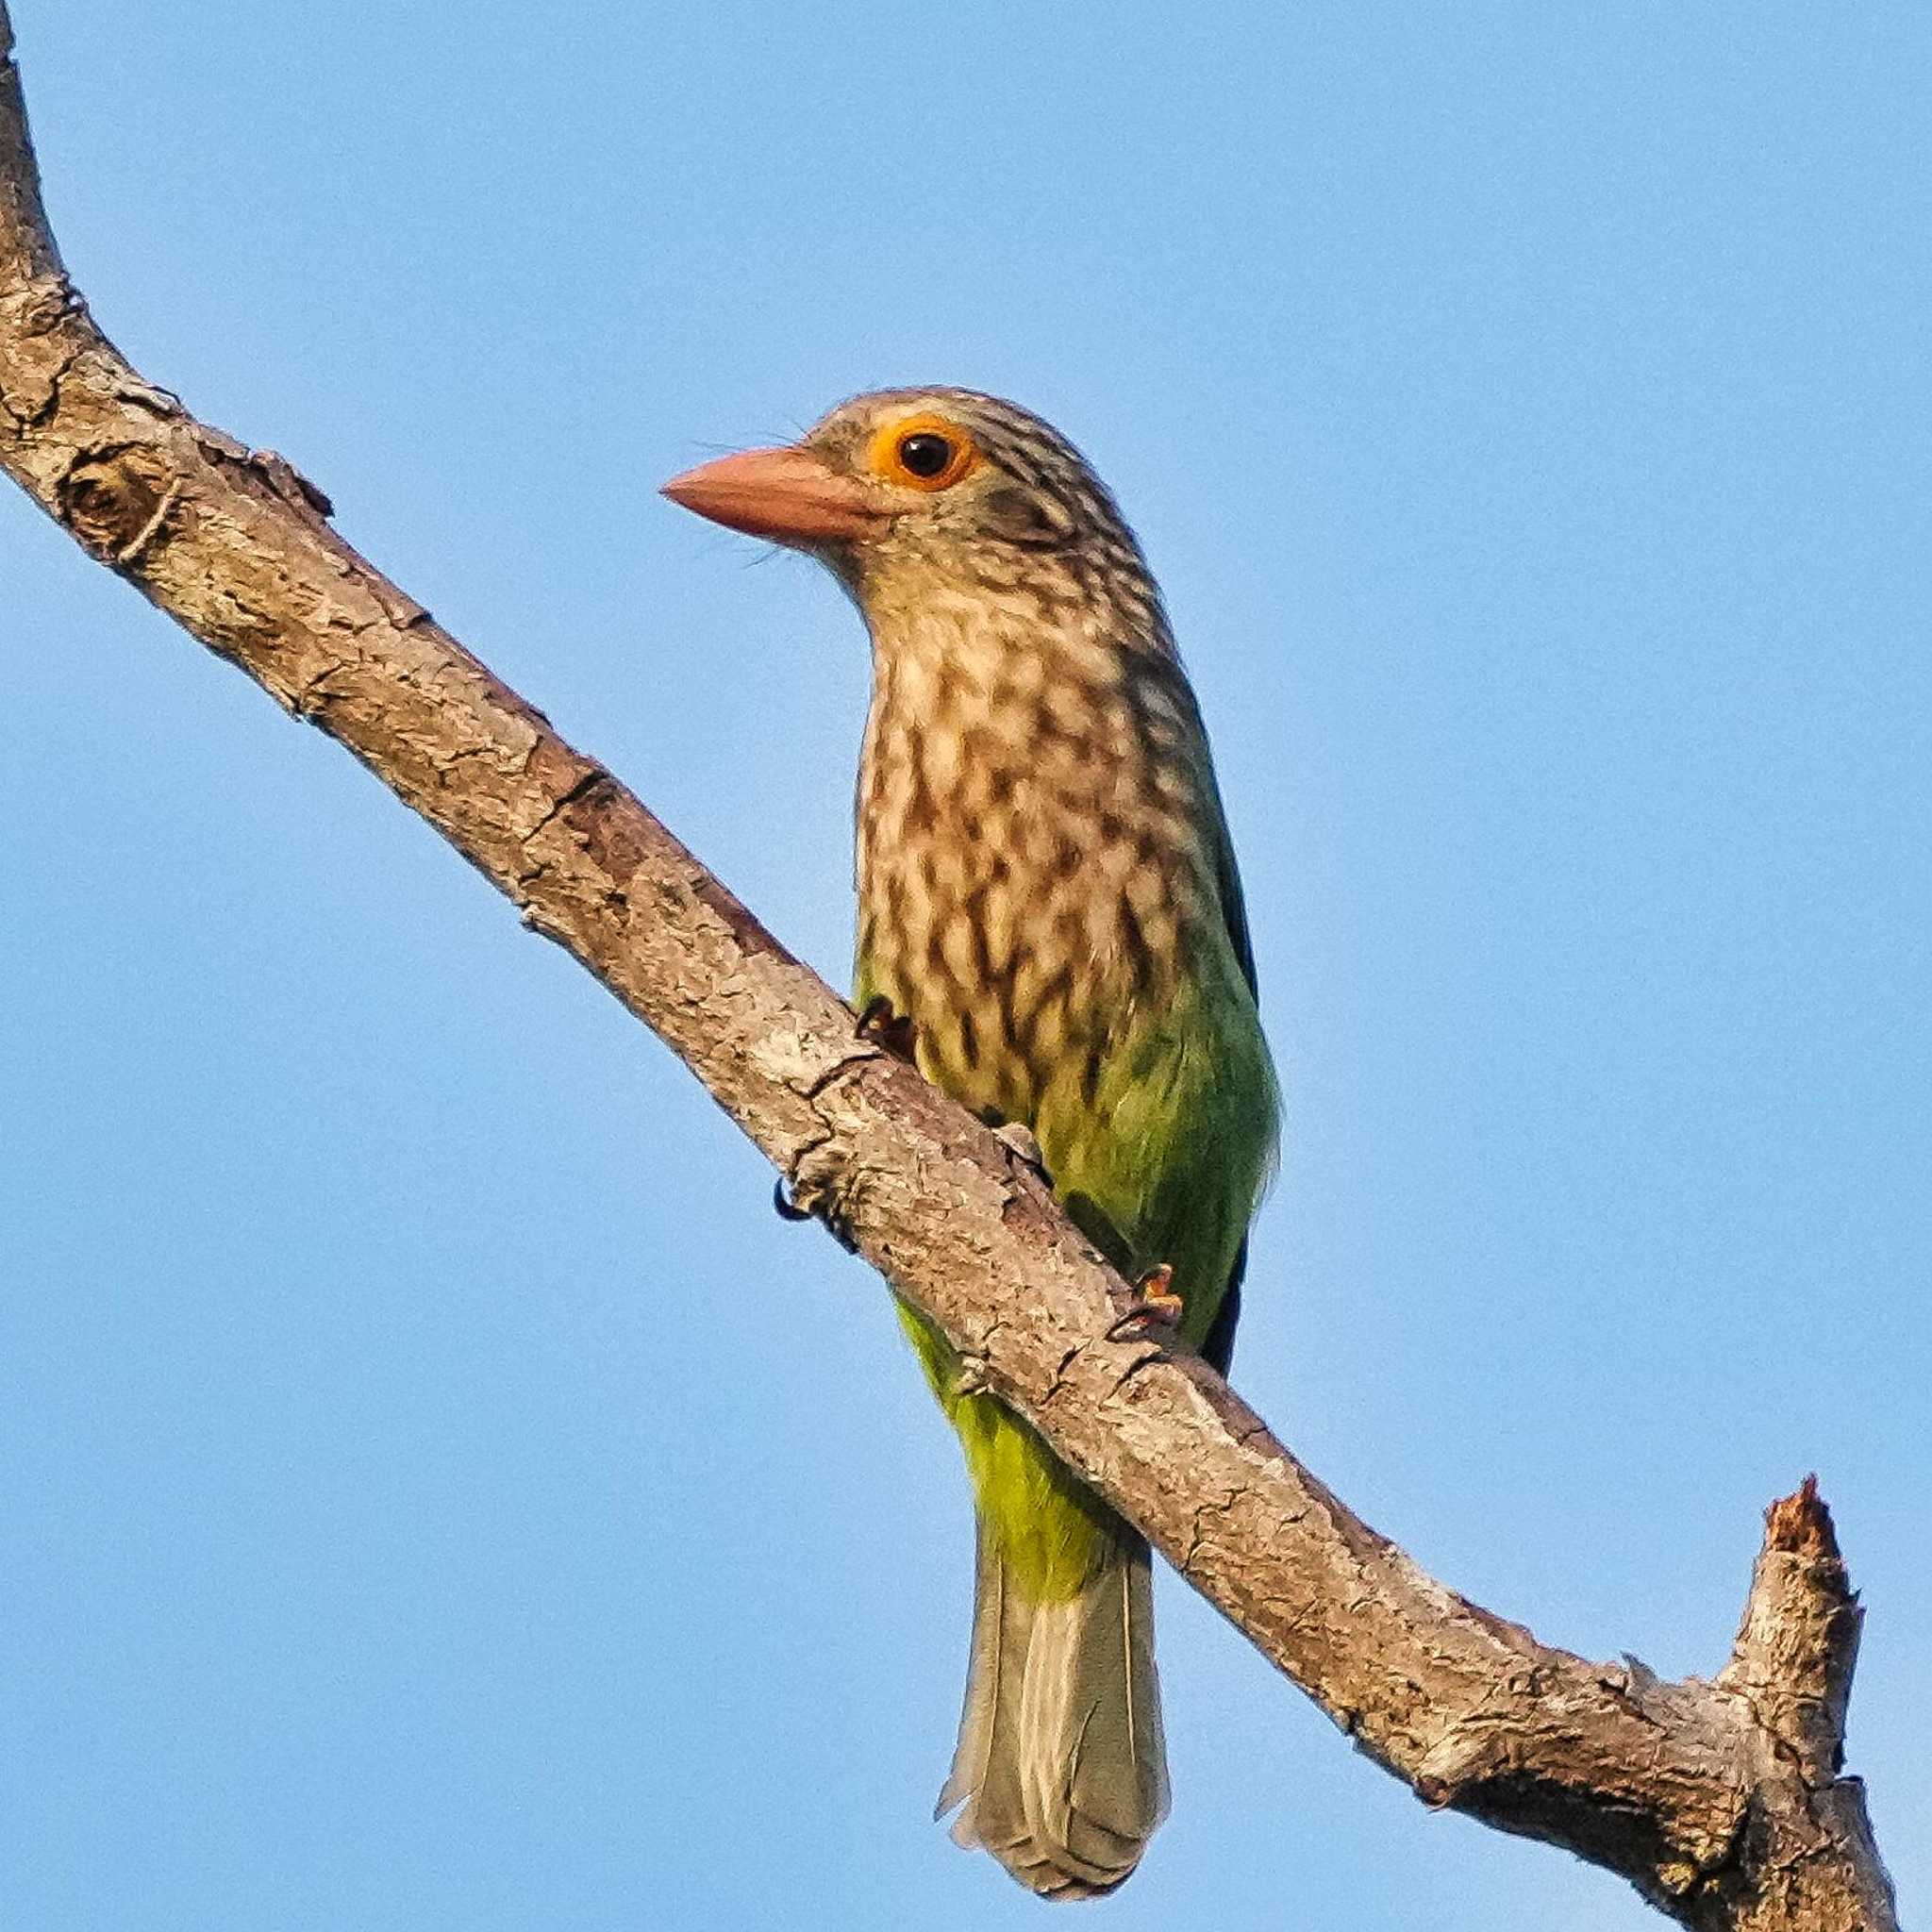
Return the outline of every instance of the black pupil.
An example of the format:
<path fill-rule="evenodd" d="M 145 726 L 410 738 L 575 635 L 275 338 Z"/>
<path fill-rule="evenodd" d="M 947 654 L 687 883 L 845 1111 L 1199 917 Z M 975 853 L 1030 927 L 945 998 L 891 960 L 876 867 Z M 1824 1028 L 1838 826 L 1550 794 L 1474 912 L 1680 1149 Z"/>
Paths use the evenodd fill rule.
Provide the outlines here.
<path fill-rule="evenodd" d="M 931 433 L 914 433 L 904 438 L 897 448 L 902 466 L 911 475 L 923 478 L 932 478 L 941 474 L 953 460 L 954 453 L 953 445 L 945 437 Z"/>

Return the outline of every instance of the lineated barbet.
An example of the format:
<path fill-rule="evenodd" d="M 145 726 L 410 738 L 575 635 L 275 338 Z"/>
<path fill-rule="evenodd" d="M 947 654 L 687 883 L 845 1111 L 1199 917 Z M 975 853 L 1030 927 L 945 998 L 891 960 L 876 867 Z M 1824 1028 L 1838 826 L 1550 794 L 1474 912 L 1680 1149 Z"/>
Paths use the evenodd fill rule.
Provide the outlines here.
<path fill-rule="evenodd" d="M 1277 1109 L 1240 885 L 1202 723 L 1141 550 L 1103 484 L 1064 438 L 1026 410 L 975 391 L 941 388 L 864 394 L 835 408 L 794 445 L 724 458 L 675 479 L 665 493 L 716 522 L 814 554 L 854 596 L 872 636 L 874 680 L 857 794 L 857 1004 L 899 1030 L 924 1074 L 991 1123 L 1029 1131 L 1057 1193 L 1079 1226 L 1217 1366 L 1229 1360 L 1249 1221 L 1272 1164 Z M 903 1304 L 900 1313 L 940 1403 L 961 1438 L 977 1508 L 976 1592 L 964 1716 L 939 1813 L 959 1807 L 954 1838 L 985 1847 L 1035 1892 L 1064 1899 L 1108 1892 L 1132 1872 L 1168 1804 L 1146 1544 L 1004 1407 L 968 1385 L 944 1337 Z"/>

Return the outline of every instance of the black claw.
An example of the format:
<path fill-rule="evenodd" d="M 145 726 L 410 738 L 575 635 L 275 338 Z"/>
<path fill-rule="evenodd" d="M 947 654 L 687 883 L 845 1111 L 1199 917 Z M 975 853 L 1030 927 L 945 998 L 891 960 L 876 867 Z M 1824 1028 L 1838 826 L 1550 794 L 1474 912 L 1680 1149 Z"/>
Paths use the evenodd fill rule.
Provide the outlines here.
<path fill-rule="evenodd" d="M 782 1175 L 774 1183 L 773 1204 L 775 1211 L 781 1219 L 792 1223 L 806 1222 L 814 1218 L 810 1211 L 797 1205 L 788 1192 L 786 1180 Z"/>

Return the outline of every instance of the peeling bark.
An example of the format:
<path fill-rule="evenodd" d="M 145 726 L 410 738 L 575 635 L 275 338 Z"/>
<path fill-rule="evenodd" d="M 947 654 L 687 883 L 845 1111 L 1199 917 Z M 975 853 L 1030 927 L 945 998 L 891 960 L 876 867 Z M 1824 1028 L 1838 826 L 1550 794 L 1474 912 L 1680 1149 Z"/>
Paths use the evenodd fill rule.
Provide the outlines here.
<path fill-rule="evenodd" d="M 1897 1923 L 1857 1780 L 1840 1774 L 1844 1718 L 1861 1616 L 1814 1481 L 1774 1507 L 1733 1654 L 1714 1681 L 1662 1682 L 1633 1662 L 1600 1665 L 1558 1650 L 1449 1591 L 1351 1513 L 1204 1363 L 1118 1329 L 1131 1292 L 1063 1217 L 1033 1170 L 963 1110 L 856 1030 L 852 1013 L 602 767 L 581 754 L 334 532 L 327 498 L 287 462 L 201 424 L 119 357 L 67 278 L 42 209 L 4 1 L 0 0 L 0 464 L 81 546 L 298 715 L 338 740 L 669 1044 L 780 1171 L 789 1191 L 941 1325 L 984 1384 L 1017 1409 L 1368 1755 L 1434 1806 L 1558 1845 L 1620 1874 L 1682 1924 L 1738 1932 L 1889 1932 Z"/>

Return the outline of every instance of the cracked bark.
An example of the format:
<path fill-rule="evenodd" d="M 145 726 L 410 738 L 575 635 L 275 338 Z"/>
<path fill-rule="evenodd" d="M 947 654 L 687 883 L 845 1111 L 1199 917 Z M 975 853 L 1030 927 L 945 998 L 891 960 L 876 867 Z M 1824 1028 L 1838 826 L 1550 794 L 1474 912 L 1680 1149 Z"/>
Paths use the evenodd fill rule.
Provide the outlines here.
<path fill-rule="evenodd" d="M 236 443 L 135 373 L 100 333 L 66 275 L 45 217 L 0 0 L 0 463 L 84 548 L 298 715 L 337 739 L 668 1043 L 780 1171 L 785 1186 L 943 1328 L 987 1386 L 1023 1413 L 1367 1754 L 1433 1805 L 1567 1848 L 1623 1875 L 1662 1910 L 1690 1927 L 1884 1932 L 1897 1923 L 1857 1780 L 1841 1774 L 1844 1715 L 1861 1616 L 1814 1483 L 1774 1506 L 1732 1656 L 1713 1681 L 1661 1682 L 1638 1664 L 1585 1661 L 1456 1595 L 1355 1517 L 1205 1364 L 1116 1329 L 1131 1292 L 1061 1216 L 1038 1176 L 991 1133 L 876 1044 L 855 1038 L 853 1014 L 599 764 L 582 755 L 333 531 L 328 499 L 281 458 Z"/>

